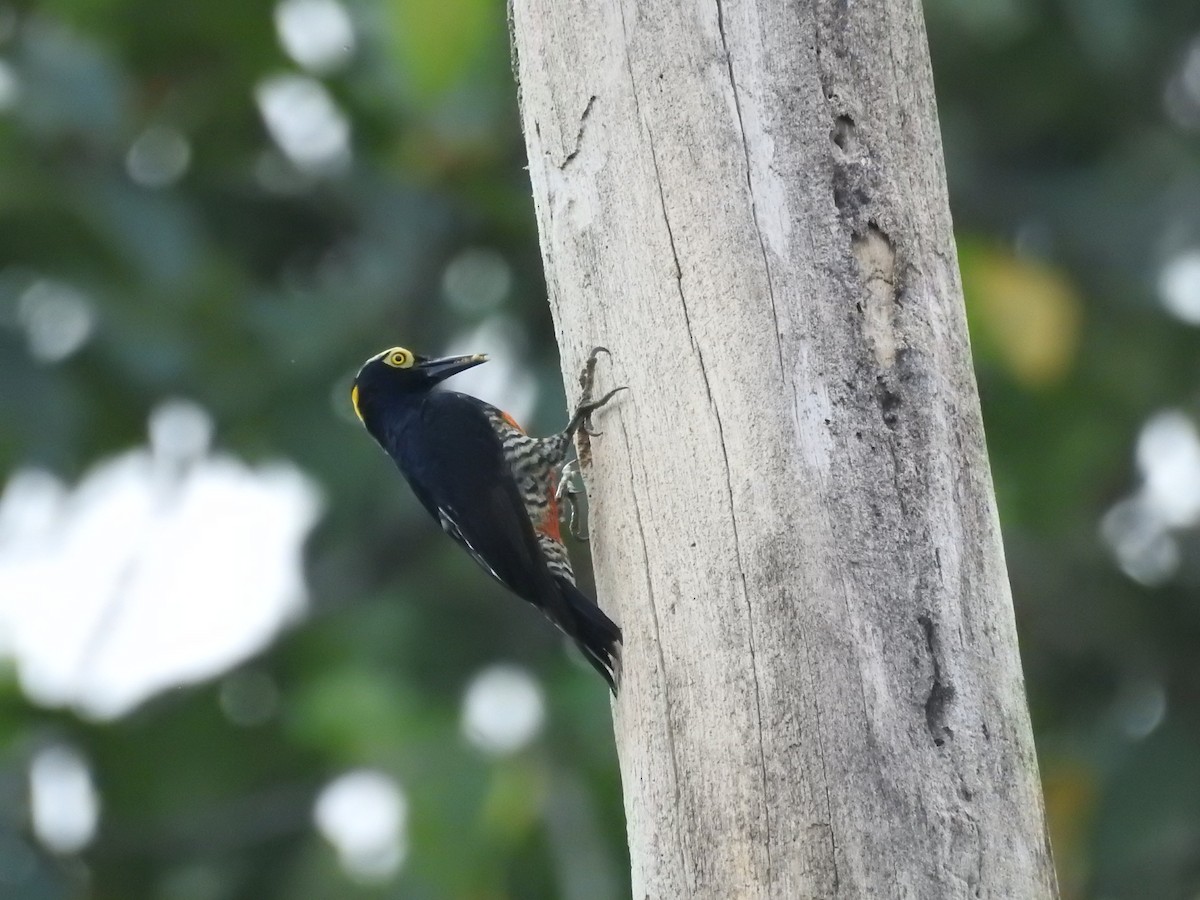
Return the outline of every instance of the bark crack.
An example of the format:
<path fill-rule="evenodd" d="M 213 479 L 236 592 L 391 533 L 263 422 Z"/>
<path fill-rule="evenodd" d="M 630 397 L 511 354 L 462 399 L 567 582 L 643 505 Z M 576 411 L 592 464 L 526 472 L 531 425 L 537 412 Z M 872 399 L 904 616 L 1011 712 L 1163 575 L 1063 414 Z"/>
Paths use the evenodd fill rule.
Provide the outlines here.
<path fill-rule="evenodd" d="M 836 897 L 839 893 L 840 875 L 837 858 L 837 841 L 833 823 L 834 819 L 831 793 L 827 768 L 824 738 L 824 730 L 821 724 L 821 712 L 818 698 L 819 694 L 815 689 L 815 675 L 813 671 L 810 645 L 805 637 L 804 642 L 807 669 L 813 688 L 813 706 L 818 738 L 817 744 L 822 776 L 822 781 L 826 802 L 826 810 L 828 821 L 826 828 L 828 833 L 830 846 L 830 861 L 832 866 L 833 882 L 832 896 Z"/>
<path fill-rule="evenodd" d="M 660 634 L 660 624 L 650 571 L 647 542 L 631 465 L 629 470 L 630 492 L 643 558 L 643 568 L 652 621 L 654 646 L 658 657 L 664 708 L 663 725 L 670 754 L 672 783 L 674 787 L 676 814 L 674 818 L 681 876 L 689 883 L 691 870 L 684 857 L 685 839 L 684 831 L 680 826 L 679 812 L 682 808 L 678 758 L 669 694 L 669 682 Z M 617 418 L 626 449 L 626 459 L 633 460 L 629 437 L 622 418 Z"/>
<path fill-rule="evenodd" d="M 632 98 L 639 123 L 646 125 L 641 114 L 636 80 L 632 67 L 632 63 L 629 53 L 629 42 L 624 10 L 621 0 L 615 0 L 621 24 L 623 44 L 625 53 L 626 68 L 629 76 Z M 650 131 L 647 124 L 647 131 Z"/>
<path fill-rule="evenodd" d="M 712 408 L 723 459 L 736 558 L 737 558 L 743 598 L 747 613 L 748 641 L 749 656 L 754 687 L 765 827 L 765 841 L 768 884 L 772 883 L 773 865 L 770 846 L 771 836 L 770 809 L 768 794 L 768 783 L 762 714 L 761 687 L 758 671 L 753 632 L 753 612 L 745 575 L 745 567 L 737 525 L 731 471 L 719 409 L 715 400 L 701 350 L 693 332 L 686 297 L 682 285 L 682 270 L 667 211 L 663 186 L 657 159 L 652 130 L 647 126 L 647 133 L 664 222 L 676 272 L 676 283 L 686 330 L 696 355 L 708 399 Z"/>
<path fill-rule="evenodd" d="M 625 48 L 625 58 L 635 112 L 646 133 L 665 228 L 674 267 L 674 277 L 689 340 L 696 353 L 707 397 L 712 408 L 723 459 L 736 557 L 738 561 L 743 599 L 747 613 L 749 659 L 754 685 L 764 817 L 765 845 L 768 885 L 773 881 L 770 809 L 768 798 L 768 777 L 763 729 L 761 688 L 754 639 L 753 607 L 749 594 L 735 510 L 731 471 L 722 423 L 700 347 L 693 330 L 682 280 L 682 266 L 667 207 L 653 130 L 641 114 L 637 84 L 628 50 L 629 44 L 623 5 L 617 0 Z M 759 221 L 753 186 L 749 151 L 731 59 L 726 42 L 721 1 L 717 0 L 718 24 L 734 99 L 747 170 L 747 183 L 751 201 L 752 216 L 763 262 L 771 308 L 778 362 L 783 373 L 783 360 L 774 290 L 769 261 Z M 833 831 L 831 798 L 823 751 L 821 758 L 827 805 L 830 813 L 829 833 L 836 895 L 840 880 L 836 856 L 836 839 Z M 666 725 L 671 744 L 676 791 L 678 799 L 679 784 L 672 729 L 669 720 Z M 651 605 L 657 642 L 658 618 L 651 591 Z M 635 517 L 640 531 L 642 527 L 640 512 L 635 504 Z M 643 553 L 646 540 L 642 531 Z M 629 446 L 627 433 L 625 439 L 628 454 Z M 662 666 L 662 653 L 659 645 L 660 662 Z M 664 669 L 664 699 L 666 690 Z"/>
<path fill-rule="evenodd" d="M 581 115 L 573 148 L 557 166 L 560 171 L 565 169 L 578 155 L 582 146 L 584 134 L 590 114 L 597 99 L 597 95 L 591 95 Z"/>
<path fill-rule="evenodd" d="M 780 372 L 784 371 L 781 337 L 771 268 L 759 219 L 754 189 L 750 152 L 741 109 L 740 96 L 733 70 L 732 58 L 727 43 L 722 0 L 716 0 L 717 22 L 733 97 L 736 116 L 746 167 L 746 176 L 748 192 L 750 197 L 752 218 L 764 268 L 773 323 L 773 334 L 775 341 Z"/>
<path fill-rule="evenodd" d="M 679 256 L 666 206 L 665 195 L 652 130 L 647 123 L 646 128 L 652 164 L 654 169 L 655 179 L 659 197 L 661 210 L 675 269 L 675 277 L 690 340 L 699 355 L 699 349 L 692 332 L 682 285 L 682 271 Z M 707 388 L 707 375 L 705 378 Z M 711 390 L 709 396 L 711 402 Z"/>

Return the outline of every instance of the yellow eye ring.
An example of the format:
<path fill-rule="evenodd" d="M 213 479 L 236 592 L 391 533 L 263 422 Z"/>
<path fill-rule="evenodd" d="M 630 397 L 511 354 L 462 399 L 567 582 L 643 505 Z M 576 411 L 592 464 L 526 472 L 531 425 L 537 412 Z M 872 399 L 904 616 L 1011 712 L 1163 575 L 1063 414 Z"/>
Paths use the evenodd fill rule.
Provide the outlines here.
<path fill-rule="evenodd" d="M 396 348 L 386 354 L 384 359 L 385 363 L 391 367 L 404 369 L 409 368 L 414 364 L 414 355 L 409 351 L 402 348 Z"/>

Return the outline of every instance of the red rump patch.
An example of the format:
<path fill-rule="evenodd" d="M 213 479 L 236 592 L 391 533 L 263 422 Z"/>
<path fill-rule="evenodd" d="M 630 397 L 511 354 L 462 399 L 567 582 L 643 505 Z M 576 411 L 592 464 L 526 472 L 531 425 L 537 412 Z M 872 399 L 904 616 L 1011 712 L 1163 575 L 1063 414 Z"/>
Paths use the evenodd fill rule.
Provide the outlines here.
<path fill-rule="evenodd" d="M 546 515 L 542 522 L 538 524 L 536 530 L 548 536 L 557 542 L 562 543 L 560 526 L 558 500 L 556 496 L 557 484 L 557 479 L 552 475 L 550 479 L 547 510 Z"/>

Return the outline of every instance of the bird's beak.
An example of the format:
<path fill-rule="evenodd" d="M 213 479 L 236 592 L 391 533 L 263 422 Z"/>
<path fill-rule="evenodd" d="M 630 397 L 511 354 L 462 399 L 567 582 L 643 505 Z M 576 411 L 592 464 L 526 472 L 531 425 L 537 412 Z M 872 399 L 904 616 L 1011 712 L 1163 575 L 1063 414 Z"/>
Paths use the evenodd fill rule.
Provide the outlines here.
<path fill-rule="evenodd" d="M 463 356 L 447 357 L 421 361 L 418 366 L 432 382 L 438 382 L 489 360 L 483 353 Z"/>

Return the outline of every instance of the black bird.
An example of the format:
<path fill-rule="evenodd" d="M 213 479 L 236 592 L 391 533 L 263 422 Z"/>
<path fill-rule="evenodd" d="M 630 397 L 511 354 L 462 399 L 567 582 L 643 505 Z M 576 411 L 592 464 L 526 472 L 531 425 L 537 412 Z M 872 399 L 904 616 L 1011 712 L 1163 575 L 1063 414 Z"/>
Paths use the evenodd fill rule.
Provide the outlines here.
<path fill-rule="evenodd" d="M 355 377 L 351 398 L 356 413 L 371 435 L 394 461 L 420 502 L 448 534 L 463 547 L 486 572 L 518 596 L 536 606 L 575 643 L 616 694 L 620 669 L 621 629 L 577 586 L 559 528 L 559 479 L 575 434 L 581 426 L 590 433 L 590 415 L 610 400 L 616 390 L 593 402 L 590 383 L 599 349 L 594 350 L 581 379 L 585 396 L 564 431 L 546 438 L 529 437 L 509 415 L 473 396 L 446 390 L 432 390 L 440 381 L 486 361 L 484 354 L 430 359 L 396 346 L 368 359 Z"/>

